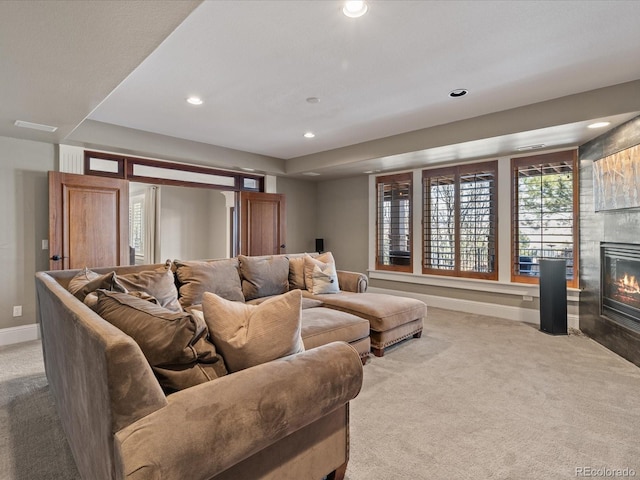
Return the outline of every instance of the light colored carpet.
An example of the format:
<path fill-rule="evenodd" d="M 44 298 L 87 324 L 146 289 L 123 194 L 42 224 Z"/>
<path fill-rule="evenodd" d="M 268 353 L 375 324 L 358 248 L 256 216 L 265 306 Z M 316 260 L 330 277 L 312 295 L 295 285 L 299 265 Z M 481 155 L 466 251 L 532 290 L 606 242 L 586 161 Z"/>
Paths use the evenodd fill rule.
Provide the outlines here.
<path fill-rule="evenodd" d="M 376 358 L 366 366 L 363 391 L 351 404 L 351 458 L 347 474 L 348 480 L 393 479 L 576 479 L 578 468 L 591 469 L 591 477 L 599 469 L 632 469 L 640 476 L 640 369 L 583 335 L 551 336 L 541 332 L 533 325 L 488 317 L 447 311 L 430 307 L 422 338 L 400 344 L 381 359 Z"/>
<path fill-rule="evenodd" d="M 566 479 L 580 477 L 579 469 L 593 477 L 615 476 L 616 469 L 630 469 L 640 478 L 640 369 L 582 335 L 550 336 L 540 332 L 533 325 L 430 308 L 422 338 L 409 340 L 389 350 L 384 358 L 374 358 L 366 365 L 363 390 L 351 405 L 351 457 L 347 474 L 347 480 L 456 479 Z M 0 480 L 71 479 L 79 478 L 58 421 L 44 374 L 40 342 L 30 342 L 0 349 Z"/>

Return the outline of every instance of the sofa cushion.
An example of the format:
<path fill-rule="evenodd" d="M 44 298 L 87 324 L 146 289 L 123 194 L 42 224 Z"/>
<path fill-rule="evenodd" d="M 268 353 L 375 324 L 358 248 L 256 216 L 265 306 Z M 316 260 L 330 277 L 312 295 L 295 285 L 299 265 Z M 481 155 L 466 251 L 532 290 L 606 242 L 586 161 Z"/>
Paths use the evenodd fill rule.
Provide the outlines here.
<path fill-rule="evenodd" d="M 294 289 L 306 289 L 305 279 L 304 274 L 304 257 L 289 258 L 289 288 L 293 290 Z"/>
<path fill-rule="evenodd" d="M 99 289 L 115 290 L 117 291 L 124 292 L 125 290 L 116 283 L 116 272 L 111 272 L 101 275 L 85 267 L 72 278 L 67 286 L 70 293 L 80 300 L 84 302 L 86 297 L 93 292 Z"/>
<path fill-rule="evenodd" d="M 302 302 L 301 306 L 302 310 L 323 306 L 323 301 L 319 299 L 313 298 L 306 298 L 303 292 Z M 268 297 L 263 297 L 251 300 L 246 302 L 247 304 L 254 305 L 258 305 L 271 298 L 277 297 L 275 296 Z"/>
<path fill-rule="evenodd" d="M 238 268 L 239 264 L 237 258 L 205 261 L 189 261 L 173 260 L 176 267 L 176 275 L 179 282 L 180 304 L 184 308 L 202 303 L 203 292 L 211 292 L 231 301 L 244 301 Z"/>
<path fill-rule="evenodd" d="M 160 306 L 173 311 L 183 311 L 178 299 L 178 291 L 175 285 L 174 275 L 171 269 L 171 264 L 168 260 L 165 266 L 152 270 L 147 270 L 139 272 L 117 275 L 116 281 L 120 285 L 128 292 L 143 292 L 155 298 Z"/>
<path fill-rule="evenodd" d="M 372 331 L 386 331 L 411 322 L 417 320 L 421 322 L 426 315 L 427 307 L 425 303 L 419 300 L 407 297 L 376 293 L 363 293 L 341 292 L 338 294 L 321 296 L 324 306 L 359 316 L 368 320 Z M 315 298 L 310 292 L 302 293 L 309 298 Z"/>
<path fill-rule="evenodd" d="M 174 312 L 146 300 L 124 293 L 98 290 L 97 313 L 112 324 L 134 339 L 147 359 L 165 392 L 169 393 L 217 378 L 227 373 L 223 360 L 217 353 L 215 347 L 207 338 L 206 324 L 187 312 Z"/>
<path fill-rule="evenodd" d="M 204 317 L 214 344 L 223 356 L 230 372 L 234 372 L 296 353 L 304 351 L 304 346 L 301 337 L 301 290 L 295 290 L 269 299 L 258 305 L 253 305 L 230 301 L 208 292 L 203 293 L 203 305 Z"/>
<path fill-rule="evenodd" d="M 261 256 L 255 257 L 239 255 L 239 265 L 242 282 L 242 290 L 245 301 L 263 297 L 285 293 L 289 290 L 289 259 L 284 256 Z"/>
<path fill-rule="evenodd" d="M 322 294 L 337 293 L 340 291 L 336 269 L 331 253 L 328 252 L 314 259 L 309 256 L 304 256 L 304 262 L 305 282 L 307 290 L 314 294 Z"/>
<path fill-rule="evenodd" d="M 302 314 L 302 336 L 305 349 L 309 349 L 313 348 L 336 341 L 344 341 L 350 343 L 360 340 L 369 336 L 369 323 L 366 319 L 344 312 L 323 307 L 319 307 L 303 311 Z"/>

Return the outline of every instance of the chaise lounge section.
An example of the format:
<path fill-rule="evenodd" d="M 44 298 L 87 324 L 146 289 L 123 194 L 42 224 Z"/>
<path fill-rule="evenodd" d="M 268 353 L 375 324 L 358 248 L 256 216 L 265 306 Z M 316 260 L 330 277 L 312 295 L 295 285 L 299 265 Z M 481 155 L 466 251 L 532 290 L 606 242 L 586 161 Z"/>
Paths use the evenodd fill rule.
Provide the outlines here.
<path fill-rule="evenodd" d="M 325 306 L 343 312 L 356 315 L 367 320 L 370 325 L 370 333 L 371 351 L 378 357 L 384 356 L 385 349 L 411 337 L 420 338 L 423 330 L 423 320 L 426 316 L 427 306 L 422 302 L 415 299 L 375 293 L 364 293 L 342 292 L 338 294 L 321 296 L 304 294 L 312 298 L 321 298 Z"/>

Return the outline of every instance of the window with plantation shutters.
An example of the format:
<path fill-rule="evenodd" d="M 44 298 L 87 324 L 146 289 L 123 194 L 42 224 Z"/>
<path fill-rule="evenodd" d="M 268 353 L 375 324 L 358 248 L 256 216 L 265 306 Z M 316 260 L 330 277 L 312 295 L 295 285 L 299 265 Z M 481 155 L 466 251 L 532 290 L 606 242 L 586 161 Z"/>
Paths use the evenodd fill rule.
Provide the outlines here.
<path fill-rule="evenodd" d="M 412 229 L 412 173 L 377 177 L 376 182 L 376 269 L 412 272 L 411 259 Z"/>
<path fill-rule="evenodd" d="M 483 163 L 423 171 L 423 273 L 487 279 L 497 279 L 497 241 L 496 237 L 497 217 L 497 162 Z"/>
<path fill-rule="evenodd" d="M 512 282 L 538 283 L 539 273 L 539 260 L 544 258 L 563 259 L 567 262 L 566 276 L 569 287 L 577 286 L 577 225 L 578 211 L 577 194 L 576 151 L 566 151 L 517 159 L 512 159 L 512 229 Z"/>

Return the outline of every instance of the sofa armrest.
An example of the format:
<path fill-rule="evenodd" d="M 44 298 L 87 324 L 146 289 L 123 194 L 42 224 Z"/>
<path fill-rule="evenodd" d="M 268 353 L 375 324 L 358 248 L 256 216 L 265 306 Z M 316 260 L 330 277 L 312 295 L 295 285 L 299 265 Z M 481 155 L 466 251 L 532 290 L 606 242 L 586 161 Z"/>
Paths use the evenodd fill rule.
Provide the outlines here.
<path fill-rule="evenodd" d="M 168 397 L 169 405 L 122 429 L 115 437 L 116 467 L 120 478 L 151 479 L 208 479 L 301 428 L 346 404 L 359 393 L 362 383 L 362 365 L 357 351 L 344 342 L 336 342 L 250 368 L 176 393 Z"/>
<path fill-rule="evenodd" d="M 358 293 L 362 293 L 366 292 L 368 285 L 368 277 L 362 273 L 356 272 L 337 270 L 338 282 L 341 290 L 345 291 Z"/>

